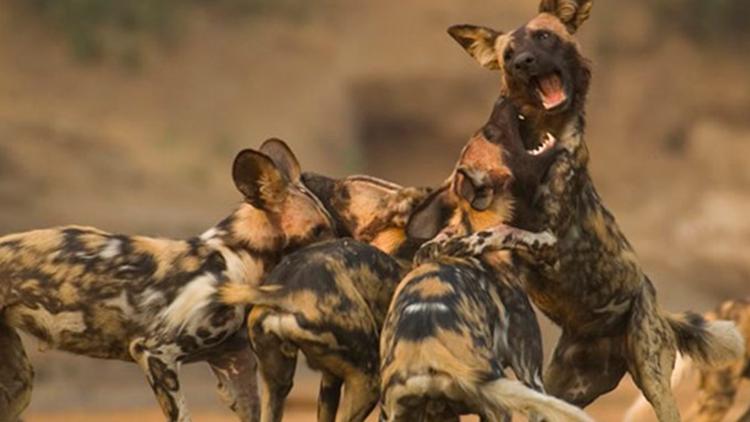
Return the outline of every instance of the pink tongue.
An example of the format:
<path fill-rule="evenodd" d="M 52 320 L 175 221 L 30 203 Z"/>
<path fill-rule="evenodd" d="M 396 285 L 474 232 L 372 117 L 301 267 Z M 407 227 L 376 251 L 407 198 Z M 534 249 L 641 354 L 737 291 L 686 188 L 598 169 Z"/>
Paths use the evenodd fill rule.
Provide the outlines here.
<path fill-rule="evenodd" d="M 560 78 L 556 75 L 552 75 L 539 81 L 539 85 L 545 108 L 549 109 L 557 106 L 564 102 L 566 98 Z"/>

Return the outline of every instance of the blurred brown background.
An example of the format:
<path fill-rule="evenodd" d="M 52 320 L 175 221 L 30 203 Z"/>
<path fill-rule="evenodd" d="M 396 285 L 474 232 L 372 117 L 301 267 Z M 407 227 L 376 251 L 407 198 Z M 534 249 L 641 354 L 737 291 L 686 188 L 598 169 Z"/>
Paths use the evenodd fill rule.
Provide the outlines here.
<path fill-rule="evenodd" d="M 225 216 L 240 198 L 230 182 L 229 169 L 234 153 L 272 136 L 288 140 L 306 169 L 337 175 L 367 173 L 405 184 L 434 185 L 448 175 L 463 143 L 482 124 L 497 93 L 498 75 L 479 68 L 444 32 L 451 23 L 476 23 L 510 30 L 535 15 L 536 0 L 371 0 L 365 1 L 319 0 L 0 0 L 0 234 L 68 223 L 93 225 L 112 231 L 181 237 L 197 234 Z M 579 36 L 585 52 L 593 61 L 594 79 L 588 110 L 592 174 L 605 201 L 618 218 L 659 289 L 661 302 L 670 310 L 707 310 L 723 298 L 750 294 L 750 12 L 747 0 L 599 0 Z M 99 361 L 53 352 L 39 353 L 29 340 L 38 376 L 29 421 L 79 420 L 160 420 L 153 397 L 135 365 Z M 218 404 L 208 370 L 201 365 L 185 368 L 189 400 L 198 420 L 233 420 Z M 290 406 L 297 420 L 313 419 L 315 377 L 302 370 Z M 616 420 L 633 391 L 626 381 L 618 393 L 598 403 L 592 412 L 603 420 Z M 555 330 L 547 327 L 547 348 L 553 345 Z"/>

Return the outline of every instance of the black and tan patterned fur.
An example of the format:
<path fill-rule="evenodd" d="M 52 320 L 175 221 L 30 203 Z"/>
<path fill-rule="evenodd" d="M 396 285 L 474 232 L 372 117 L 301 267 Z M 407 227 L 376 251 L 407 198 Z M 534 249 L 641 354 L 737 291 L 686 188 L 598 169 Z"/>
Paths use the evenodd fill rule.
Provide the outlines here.
<path fill-rule="evenodd" d="M 430 257 L 429 253 L 419 253 L 423 260 L 400 283 L 387 314 L 381 337 L 381 421 L 458 421 L 459 415 L 468 413 L 479 414 L 484 421 L 505 421 L 509 411 L 541 414 L 550 421 L 575 420 L 590 420 L 582 411 L 544 393 L 541 374 L 542 362 L 541 337 L 536 317 L 526 295 L 521 288 L 517 273 L 508 253 L 498 252 L 475 258 Z M 507 223 L 515 225 L 514 210 L 522 199 L 513 192 L 536 183 L 552 159 L 552 155 L 532 156 L 524 151 L 518 131 L 517 111 L 506 101 L 501 101 L 489 122 L 466 146 L 447 187 L 436 192 L 411 218 L 407 231 L 414 237 L 430 238 L 444 225 L 451 237 Z M 522 248 L 530 260 L 541 256 L 554 244 L 554 238 L 545 233 L 537 234 L 506 226 L 514 241 L 513 247 Z M 505 367 L 512 368 L 517 380 L 505 378 Z"/>
<path fill-rule="evenodd" d="M 563 330 L 545 377 L 547 392 L 583 407 L 601 395 L 615 388 L 624 374 L 628 372 L 653 406 L 661 421 L 678 421 L 680 417 L 670 389 L 670 377 L 677 349 L 707 364 L 716 364 L 736 359 L 743 354 L 743 342 L 732 322 L 710 322 L 692 313 L 670 314 L 659 307 L 653 285 L 641 268 L 635 253 L 597 193 L 588 171 L 588 152 L 584 139 L 584 105 L 590 74 L 589 65 L 580 52 L 572 33 L 589 16 L 592 0 L 543 0 L 538 16 L 520 28 L 508 33 L 467 25 L 453 26 L 448 32 L 484 67 L 501 70 L 502 93 L 510 98 L 525 118 L 524 141 L 530 148 L 549 132 L 555 136 L 560 152 L 541 186 L 533 208 L 557 238 L 558 267 L 540 267 L 532 262 L 521 264 L 527 291 L 533 302 Z M 500 227 L 501 240 L 495 239 L 493 230 L 450 241 L 445 251 L 473 255 L 501 245 L 506 236 Z M 560 75 L 567 101 L 548 111 L 538 95 L 536 81 L 552 74 Z"/>
<path fill-rule="evenodd" d="M 413 209 L 427 196 L 428 189 L 407 188 L 366 176 L 354 176 L 337 180 L 314 174 L 305 174 L 304 181 L 322 201 L 333 216 L 341 234 L 355 238 L 338 239 L 313 245 L 285 257 L 260 286 L 229 284 L 222 293 L 225 303 L 253 305 L 248 320 L 248 333 L 258 357 L 264 388 L 261 421 L 282 421 L 285 399 L 292 385 L 298 351 L 302 352 L 310 366 L 322 372 L 318 404 L 318 421 L 362 421 L 370 412 L 378 399 L 378 340 L 385 313 L 397 284 L 410 267 L 410 260 L 416 248 L 404 235 L 406 222 Z"/>
<path fill-rule="evenodd" d="M 257 284 L 285 253 L 333 235 L 331 218 L 317 199 L 299 182 L 299 169 L 295 158 L 282 141 L 268 140 L 259 151 L 244 150 L 234 159 L 233 180 L 246 200 L 234 213 L 200 236 L 186 240 L 177 240 L 112 234 L 94 228 L 72 226 L 8 235 L 0 238 L 0 308 L 3 333 L 15 336 L 5 328 L 26 331 L 48 347 L 90 357 L 134 361 L 142 368 L 168 421 L 186 421 L 190 418 L 179 383 L 178 370 L 182 363 L 198 360 L 208 361 L 217 376 L 222 397 L 242 420 L 253 420 L 257 411 L 257 392 L 254 388 L 255 362 L 246 340 L 241 335 L 245 314 L 244 306 L 228 306 L 219 301 L 217 290 L 228 282 Z"/>
<path fill-rule="evenodd" d="M 673 384 L 684 382 L 690 372 L 697 372 L 699 377 L 698 390 L 698 397 L 685 413 L 684 420 L 699 422 L 720 422 L 724 420 L 735 402 L 736 396 L 743 380 L 750 379 L 750 297 L 743 299 L 728 300 L 724 302 L 713 311 L 704 315 L 707 320 L 729 320 L 734 321 L 745 339 L 745 355 L 726 366 L 718 368 L 713 368 L 697 365 L 693 361 L 680 356 L 673 375 Z M 626 414 L 624 422 L 637 422 L 648 402 L 641 396 L 631 407 Z M 750 407 L 744 402 L 745 411 L 736 422 L 750 422 Z"/>

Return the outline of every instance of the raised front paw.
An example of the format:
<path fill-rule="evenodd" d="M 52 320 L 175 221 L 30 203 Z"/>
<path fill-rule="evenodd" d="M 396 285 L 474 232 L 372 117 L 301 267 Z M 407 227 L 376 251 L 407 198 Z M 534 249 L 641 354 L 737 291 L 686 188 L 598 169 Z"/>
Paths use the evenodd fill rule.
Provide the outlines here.
<path fill-rule="evenodd" d="M 442 242 L 433 240 L 426 243 L 422 245 L 415 255 L 414 260 L 414 265 L 419 265 L 423 264 L 427 262 L 433 261 L 442 255 L 442 250 L 443 246 Z"/>

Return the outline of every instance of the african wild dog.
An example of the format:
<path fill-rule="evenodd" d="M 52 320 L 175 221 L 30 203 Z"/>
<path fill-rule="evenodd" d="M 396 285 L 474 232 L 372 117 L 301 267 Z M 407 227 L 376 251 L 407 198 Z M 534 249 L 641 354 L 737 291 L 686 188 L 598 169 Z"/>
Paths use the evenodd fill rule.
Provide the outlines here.
<path fill-rule="evenodd" d="M 407 218 L 416 206 L 428 194 L 428 189 L 406 188 L 366 176 L 356 176 L 335 180 L 308 173 L 303 180 L 323 202 L 339 226 L 340 234 L 355 237 L 329 241 L 307 247 L 285 257 L 260 286 L 227 284 L 222 293 L 223 300 L 229 305 L 248 304 L 253 306 L 248 319 L 248 333 L 258 357 L 264 388 L 261 417 L 263 421 L 281 421 L 283 414 L 284 401 L 292 385 L 298 351 L 303 352 L 310 366 L 322 372 L 318 405 L 318 421 L 362 421 L 370 412 L 378 399 L 379 335 L 385 313 L 397 284 L 410 267 L 410 262 L 416 248 L 404 235 Z M 339 404 L 342 385 L 344 390 L 343 401 Z"/>
<path fill-rule="evenodd" d="M 332 235 L 332 221 L 323 206 L 299 181 L 300 172 L 295 157 L 282 141 L 268 140 L 259 151 L 245 150 L 236 155 L 232 172 L 235 185 L 246 199 L 234 213 L 200 236 L 183 241 L 105 233 L 94 228 L 73 226 L 19 233 L 0 238 L 0 308 L 3 324 L 29 333 L 50 347 L 90 357 L 134 361 L 142 368 L 167 418 L 172 421 L 190 420 L 178 379 L 178 369 L 182 363 L 199 359 L 207 360 L 219 379 L 222 396 L 244 421 L 254 418 L 252 406 L 258 391 L 252 391 L 255 363 L 247 341 L 232 344 L 236 349 L 222 347 L 238 333 L 245 319 L 245 307 L 224 305 L 218 299 L 217 290 L 226 283 L 259 283 L 261 277 L 273 267 L 284 253 Z"/>
<path fill-rule="evenodd" d="M 500 70 L 502 79 L 501 93 L 511 99 L 524 118 L 524 142 L 528 148 L 553 146 L 560 151 L 541 186 L 533 208 L 557 237 L 558 265 L 554 268 L 541 268 L 532 262 L 522 263 L 526 290 L 535 304 L 563 330 L 550 365 L 545 374 L 545 385 L 548 392 L 580 406 L 585 406 L 601 395 L 615 388 L 624 374 L 628 371 L 653 406 L 661 421 L 678 421 L 679 413 L 670 390 L 670 376 L 677 348 L 698 361 L 713 365 L 735 359 L 742 355 L 743 342 L 732 322 L 708 322 L 693 313 L 672 314 L 659 309 L 653 284 L 643 272 L 632 248 L 599 197 L 587 170 L 588 151 L 583 139 L 585 98 L 588 91 L 590 75 L 589 63 L 582 56 L 573 34 L 588 16 L 592 5 L 592 0 L 543 0 L 537 17 L 513 32 L 503 33 L 488 28 L 466 25 L 452 26 L 448 31 L 483 67 Z M 494 239 L 494 231 L 490 230 L 461 239 L 451 239 L 444 245 L 446 253 L 476 255 L 503 242 L 503 228 L 498 228 L 501 239 Z"/>
<path fill-rule="evenodd" d="M 703 367 L 693 368 L 692 361 L 679 356 L 672 379 L 674 385 L 684 381 L 687 373 L 695 369 L 699 376 L 699 390 L 698 398 L 686 413 L 686 420 L 706 422 L 721 422 L 729 412 L 733 404 L 740 385 L 743 379 L 750 379 L 750 296 L 744 299 L 730 300 L 723 303 L 715 310 L 704 315 L 706 319 L 711 320 L 721 319 L 734 321 L 745 338 L 745 356 L 722 368 L 709 368 Z M 648 403 L 641 395 L 624 416 L 624 422 L 634 422 L 639 419 Z M 750 422 L 750 407 L 738 420 L 738 422 Z"/>
<path fill-rule="evenodd" d="M 401 281 L 388 311 L 381 336 L 381 421 L 457 420 L 460 414 L 474 413 L 489 421 L 505 420 L 508 410 L 539 414 L 553 421 L 590 421 L 583 411 L 558 399 L 544 394 L 541 375 L 542 360 L 541 337 L 536 317 L 527 297 L 520 287 L 514 267 L 506 253 L 494 253 L 478 258 L 440 257 L 422 262 Z M 501 100 L 490 121 L 466 146 L 447 188 L 439 190 L 412 215 L 407 230 L 413 238 L 433 237 L 442 226 L 447 225 L 452 234 L 463 234 L 506 223 L 517 224 L 513 209 L 522 201 L 514 192 L 536 184 L 554 157 L 550 151 L 535 155 L 524 150 L 518 129 L 517 113 L 509 102 Z M 543 253 L 555 240 L 547 234 L 538 234 L 506 226 L 506 232 L 518 248 L 523 248 L 529 257 L 543 257 Z M 517 380 L 504 378 L 504 367 L 512 367 Z"/>

